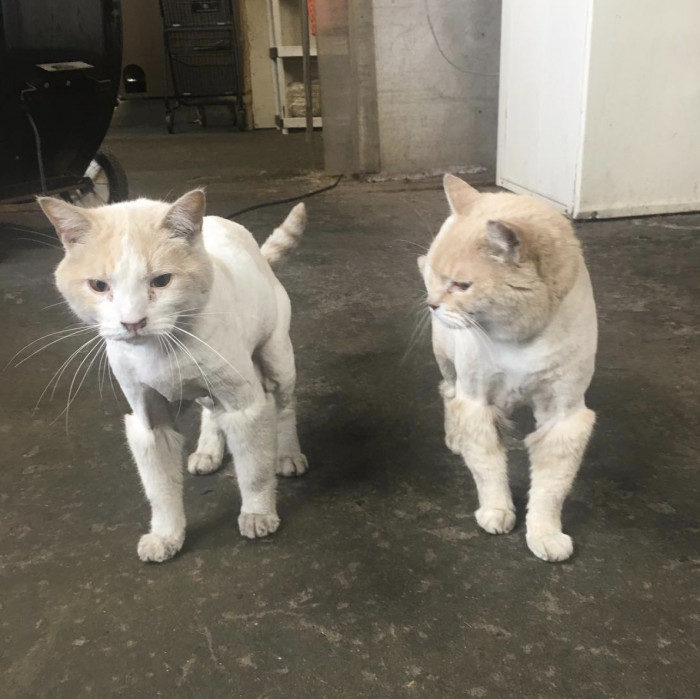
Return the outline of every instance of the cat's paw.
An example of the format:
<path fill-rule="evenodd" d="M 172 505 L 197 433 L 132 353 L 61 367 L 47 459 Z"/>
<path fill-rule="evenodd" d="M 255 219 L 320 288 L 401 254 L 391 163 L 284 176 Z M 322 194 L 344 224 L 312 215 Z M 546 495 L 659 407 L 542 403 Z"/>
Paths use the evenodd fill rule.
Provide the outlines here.
<path fill-rule="evenodd" d="M 506 509 L 481 507 L 475 513 L 476 520 L 480 527 L 490 534 L 504 534 L 508 533 L 514 528 L 516 517 L 514 510 Z"/>
<path fill-rule="evenodd" d="M 439 391 L 443 398 L 447 400 L 453 399 L 456 395 L 456 388 L 454 383 L 451 383 L 445 380 L 443 380 L 439 385 Z"/>
<path fill-rule="evenodd" d="M 550 562 L 554 562 L 567 560 L 573 554 L 573 541 L 571 537 L 561 532 L 555 532 L 546 534 L 528 534 L 526 538 L 529 549 L 538 557 L 543 560 Z"/>
<path fill-rule="evenodd" d="M 445 439 L 445 443 L 448 449 L 453 453 L 457 455 L 461 455 L 461 440 L 459 439 L 459 435 L 453 432 L 448 432 L 450 433 L 446 433 Z"/>
<path fill-rule="evenodd" d="M 277 474 L 287 477 L 300 476 L 304 474 L 309 468 L 307 459 L 302 453 L 295 456 L 284 456 L 279 458 L 276 471 Z"/>
<path fill-rule="evenodd" d="M 221 459 L 217 460 L 213 455 L 202 452 L 195 452 L 190 455 L 188 459 L 188 463 L 187 467 L 189 472 L 194 475 L 205 475 L 215 472 L 221 465 Z"/>
<path fill-rule="evenodd" d="M 154 533 L 150 533 L 142 536 L 139 541 L 137 549 L 138 555 L 141 560 L 145 562 L 162 562 L 171 558 L 177 554 L 181 548 L 184 541 L 184 535 L 177 537 L 164 537 Z"/>
<path fill-rule="evenodd" d="M 261 538 L 272 534 L 278 529 L 280 522 L 279 517 L 275 514 L 264 514 L 240 513 L 238 520 L 239 529 L 241 535 L 250 539 Z"/>

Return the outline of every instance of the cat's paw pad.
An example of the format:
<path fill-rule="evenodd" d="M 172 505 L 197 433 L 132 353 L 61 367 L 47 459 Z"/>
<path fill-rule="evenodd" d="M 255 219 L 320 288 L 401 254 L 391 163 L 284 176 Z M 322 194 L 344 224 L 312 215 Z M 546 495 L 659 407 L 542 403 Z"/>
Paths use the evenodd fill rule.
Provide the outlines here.
<path fill-rule="evenodd" d="M 513 529 L 516 519 L 515 511 L 508 509 L 493 508 L 481 507 L 475 513 L 475 518 L 480 527 L 490 534 L 507 534 Z"/>
<path fill-rule="evenodd" d="M 287 477 L 299 476 L 305 473 L 308 469 L 308 462 L 306 458 L 302 453 L 295 456 L 284 456 L 279 458 L 276 471 L 277 474 Z"/>
<path fill-rule="evenodd" d="M 195 452 L 188 457 L 188 472 L 194 475 L 205 475 L 215 472 L 221 466 L 221 460 L 217 460 L 210 454 L 199 452 Z"/>
<path fill-rule="evenodd" d="M 179 537 L 164 537 L 154 533 L 150 533 L 142 536 L 139 541 L 137 551 L 139 558 L 145 562 L 163 562 L 173 557 L 181 549 L 184 539 L 184 535 Z"/>
<path fill-rule="evenodd" d="M 279 517 L 275 514 L 264 514 L 240 513 L 238 520 L 240 534 L 245 537 L 253 539 L 267 536 L 274 533 L 278 529 L 280 522 Z"/>
<path fill-rule="evenodd" d="M 543 560 L 550 562 L 554 562 L 567 560 L 573 554 L 573 541 L 571 537 L 561 532 L 552 533 L 537 535 L 530 535 L 526 536 L 529 549 L 538 557 Z"/>

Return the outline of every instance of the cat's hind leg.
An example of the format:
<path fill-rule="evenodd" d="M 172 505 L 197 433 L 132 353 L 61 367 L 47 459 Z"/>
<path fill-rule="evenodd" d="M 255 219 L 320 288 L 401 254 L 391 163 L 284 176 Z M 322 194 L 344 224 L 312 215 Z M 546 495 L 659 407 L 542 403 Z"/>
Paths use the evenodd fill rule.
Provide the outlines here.
<path fill-rule="evenodd" d="M 526 438 L 531 463 L 531 485 L 527 518 L 527 544 L 531 551 L 541 559 L 552 562 L 566 560 L 573 554 L 573 540 L 562 532 L 561 513 L 564 501 L 572 485 L 594 426 L 595 413 L 584 407 L 562 419 L 547 422 Z"/>
<path fill-rule="evenodd" d="M 194 475 L 206 475 L 218 470 L 221 465 L 224 456 L 225 438 L 218 426 L 216 420 L 208 408 L 202 407 L 200 434 L 195 452 L 190 455 L 188 461 L 188 471 Z"/>
<path fill-rule="evenodd" d="M 242 501 L 238 522 L 241 535 L 250 538 L 264 537 L 275 532 L 280 523 L 276 508 L 276 422 L 274 398 L 258 387 L 252 400 L 239 410 L 217 414 L 218 424 L 225 434 L 227 445 L 233 456 L 235 470 Z"/>
<path fill-rule="evenodd" d="M 515 523 L 515 511 L 508 481 L 506 452 L 500 441 L 497 426 L 498 413 L 494 408 L 468 397 L 445 397 L 446 421 L 448 428 L 448 438 L 463 457 L 473 476 L 477 488 L 479 508 L 475 513 L 475 517 L 480 527 L 490 534 L 503 534 L 511 531 Z"/>
<path fill-rule="evenodd" d="M 288 477 L 301 475 L 308 470 L 308 462 L 301 450 L 298 438 L 294 395 L 296 376 L 293 347 L 286 329 L 276 333 L 261 347 L 258 358 L 264 375 L 265 385 L 274 397 L 277 415 L 277 449 L 278 453 L 276 473 Z"/>

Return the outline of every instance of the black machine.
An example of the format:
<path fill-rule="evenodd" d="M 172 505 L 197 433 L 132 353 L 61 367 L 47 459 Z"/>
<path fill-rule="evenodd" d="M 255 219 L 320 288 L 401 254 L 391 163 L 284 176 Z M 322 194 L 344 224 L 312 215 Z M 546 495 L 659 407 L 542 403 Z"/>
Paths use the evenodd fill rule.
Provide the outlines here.
<path fill-rule="evenodd" d="M 126 177 L 114 158 L 99 150 L 115 108 L 120 77 L 122 46 L 120 0 L 0 0 L 0 200 L 22 199 L 40 193 L 59 193 L 70 199 L 79 200 L 85 194 L 97 195 L 106 203 L 124 199 L 127 195 Z"/>
<path fill-rule="evenodd" d="M 245 129 L 245 110 L 242 97 L 238 44 L 235 17 L 230 0 L 160 0 L 164 26 L 164 39 L 167 61 L 170 71 L 172 93 L 165 98 L 166 124 L 169 133 L 174 133 L 175 111 L 180 105 L 196 107 L 199 125 L 207 126 L 205 105 L 225 105 L 229 109 L 233 124 L 241 130 Z"/>

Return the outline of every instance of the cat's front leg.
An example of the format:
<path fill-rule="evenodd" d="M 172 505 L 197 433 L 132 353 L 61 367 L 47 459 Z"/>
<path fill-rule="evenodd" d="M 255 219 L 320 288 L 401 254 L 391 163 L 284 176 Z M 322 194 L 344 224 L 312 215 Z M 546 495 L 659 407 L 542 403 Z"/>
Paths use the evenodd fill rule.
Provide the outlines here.
<path fill-rule="evenodd" d="M 144 562 L 162 562 L 173 557 L 182 547 L 185 535 L 185 517 L 182 488 L 184 453 L 184 438 L 169 424 L 151 425 L 146 415 L 135 413 L 124 417 L 127 439 L 152 511 L 150 532 L 142 536 L 138 544 L 138 555 Z"/>
<path fill-rule="evenodd" d="M 546 561 L 554 562 L 568 559 L 573 554 L 573 540 L 562 532 L 561 513 L 564 501 L 572 486 L 595 422 L 595 413 L 584 407 L 563 418 L 545 423 L 529 436 L 526 441 L 531 461 L 531 486 L 527 518 L 527 542 L 530 549 L 535 555 Z"/>
<path fill-rule="evenodd" d="M 266 536 L 275 532 L 280 523 L 276 508 L 276 481 L 277 441 L 274 396 L 262 393 L 253 402 L 243 409 L 217 414 L 217 421 L 225 436 L 228 447 L 232 454 L 242 502 L 241 510 L 238 520 L 240 534 L 248 538 L 257 538 Z"/>
<path fill-rule="evenodd" d="M 444 380 L 440 383 L 439 390 L 443 398 L 444 408 L 444 418 L 445 440 L 446 445 L 450 451 L 457 455 L 461 455 L 461 449 L 460 434 L 458 430 L 459 422 L 455 413 L 455 405 L 456 387 L 447 380 Z"/>
<path fill-rule="evenodd" d="M 446 420 L 456 448 L 462 455 L 473 476 L 477 489 L 479 501 L 479 508 L 475 513 L 477 523 L 487 532 L 493 534 L 501 534 L 510 532 L 515 524 L 515 511 L 508 482 L 506 453 L 500 441 L 497 428 L 497 412 L 493 407 L 468 397 L 445 397 L 445 403 L 449 416 Z"/>

